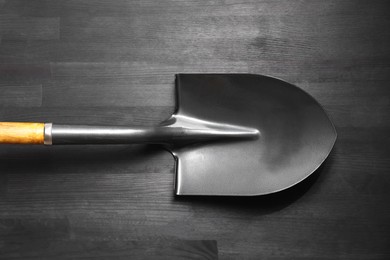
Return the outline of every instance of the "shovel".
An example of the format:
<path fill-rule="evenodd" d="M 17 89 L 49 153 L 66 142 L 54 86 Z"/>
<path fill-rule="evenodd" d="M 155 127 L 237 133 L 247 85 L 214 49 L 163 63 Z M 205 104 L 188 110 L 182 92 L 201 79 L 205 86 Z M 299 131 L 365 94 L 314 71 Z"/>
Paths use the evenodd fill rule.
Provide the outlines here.
<path fill-rule="evenodd" d="M 272 77 L 249 74 L 177 74 L 176 79 L 176 110 L 172 116 L 153 128 L 110 126 L 65 125 L 47 123 L 24 123 L 6 122 L 0 123 L 0 143 L 21 144 L 67 145 L 72 144 L 159 144 L 171 152 L 176 162 L 175 170 L 176 174 L 175 191 L 176 195 L 234 195 L 238 196 L 261 195 L 272 193 L 291 187 L 306 178 L 318 168 L 328 156 L 336 140 L 336 132 L 333 124 L 321 106 L 308 94 L 294 85 Z"/>

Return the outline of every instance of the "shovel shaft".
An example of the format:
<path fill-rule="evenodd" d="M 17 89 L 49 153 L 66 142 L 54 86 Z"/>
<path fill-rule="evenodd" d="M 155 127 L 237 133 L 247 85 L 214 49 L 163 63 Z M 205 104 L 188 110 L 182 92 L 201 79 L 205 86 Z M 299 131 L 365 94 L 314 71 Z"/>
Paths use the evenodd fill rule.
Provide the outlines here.
<path fill-rule="evenodd" d="M 254 129 L 252 130 L 232 129 L 228 128 L 220 129 L 189 128 L 185 127 L 168 125 L 169 126 L 143 127 L 105 126 L 73 125 L 63 125 L 48 123 L 26 123 L 4 122 L 0 124 L 0 143 L 17 144 L 43 144 L 50 145 L 81 144 L 154 144 L 181 145 L 224 139 L 258 138 L 258 131 Z"/>
<path fill-rule="evenodd" d="M 145 127 L 136 128 L 119 126 L 99 126 L 77 125 L 54 125 L 45 127 L 45 144 L 153 144 L 182 145 L 192 143 L 196 143 L 220 139 L 245 138 L 257 136 L 258 132 L 233 131 L 231 130 L 194 129 L 190 128 L 169 126 Z"/>
<path fill-rule="evenodd" d="M 0 143 L 7 144 L 44 144 L 44 123 L 38 123 L 16 122 L 0 122 Z"/>

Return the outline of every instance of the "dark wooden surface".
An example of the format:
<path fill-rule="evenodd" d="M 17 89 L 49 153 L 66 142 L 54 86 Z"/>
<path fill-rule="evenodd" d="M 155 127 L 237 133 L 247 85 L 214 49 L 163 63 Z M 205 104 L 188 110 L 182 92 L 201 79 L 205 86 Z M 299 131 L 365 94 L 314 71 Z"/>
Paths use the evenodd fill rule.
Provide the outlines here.
<path fill-rule="evenodd" d="M 0 121 L 29 121 L 150 126 L 160 122 L 172 113 L 174 104 L 173 82 L 175 72 L 240 72 L 272 75 L 294 83 L 314 96 L 331 115 L 338 131 L 338 141 L 328 160 L 314 175 L 296 187 L 276 195 L 253 198 L 174 197 L 173 192 L 173 160 L 170 154 L 154 147 L 137 146 L 81 147 L 37 147 L 2 145 L 0 149 L 0 259 L 85 258 L 131 258 L 150 259 L 161 251 L 160 258 L 183 257 L 213 258 L 218 253 L 220 259 L 289 259 L 293 258 L 322 259 L 390 259 L 390 253 L 390 119 L 390 4 L 388 0 L 363 1 L 359 0 L 246 1 L 230 0 L 199 1 L 105 0 L 0 0 Z"/>

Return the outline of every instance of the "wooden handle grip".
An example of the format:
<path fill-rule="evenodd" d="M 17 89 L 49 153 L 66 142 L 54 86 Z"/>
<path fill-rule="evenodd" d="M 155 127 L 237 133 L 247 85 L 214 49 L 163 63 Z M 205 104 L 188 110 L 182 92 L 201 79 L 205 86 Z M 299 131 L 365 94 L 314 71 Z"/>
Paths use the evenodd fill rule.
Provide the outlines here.
<path fill-rule="evenodd" d="M 11 122 L 0 122 L 0 143 L 7 144 L 44 144 L 44 123 L 33 123 Z"/>

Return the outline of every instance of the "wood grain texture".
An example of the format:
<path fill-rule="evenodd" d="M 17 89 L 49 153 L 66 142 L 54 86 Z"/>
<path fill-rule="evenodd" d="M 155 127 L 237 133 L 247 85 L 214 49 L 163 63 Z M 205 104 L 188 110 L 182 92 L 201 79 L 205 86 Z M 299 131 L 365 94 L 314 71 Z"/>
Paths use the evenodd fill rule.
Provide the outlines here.
<path fill-rule="evenodd" d="M 175 0 L 69 0 L 0 0 L 0 121 L 43 122 L 153 126 L 168 117 L 174 110 L 174 73 L 186 72 L 256 73 L 275 76 L 295 84 L 309 93 L 321 103 L 336 125 L 338 138 L 335 148 L 324 165 L 306 181 L 283 193 L 254 198 L 177 197 L 173 196 L 174 174 L 174 160 L 170 154 L 156 146 L 105 146 L 52 147 L 0 145 L 0 259 L 75 258 L 120 258 L 145 259 L 148 245 L 159 250 L 167 240 L 167 248 L 176 247 L 175 241 L 216 241 L 210 248 L 206 242 L 187 247 L 179 243 L 177 247 L 189 249 L 181 257 L 191 256 L 190 251 L 215 252 L 201 256 L 215 258 L 217 244 L 219 259 L 390 259 L 390 159 L 390 87 L 390 5 L 388 0 L 305 0 L 299 1 L 269 0 L 209 0 L 205 1 Z"/>
<path fill-rule="evenodd" d="M 42 252 L 39 256 L 39 259 L 81 259 L 85 258 L 100 259 L 140 259 L 141 254 L 143 259 L 163 260 L 168 259 L 176 260 L 187 259 L 208 259 L 210 260 L 217 259 L 218 255 L 217 245 L 215 241 L 177 240 L 140 241 L 114 241 L 106 240 L 86 243 L 86 241 L 80 240 L 75 240 L 71 241 L 67 240 L 53 243 L 46 247 L 44 242 L 49 242 L 42 236 L 38 237 L 32 247 L 28 242 L 21 246 L 15 246 L 12 242 L 13 237 L 10 237 L 5 253 L 11 257 L 19 255 L 21 250 L 27 258 L 41 248 Z M 31 225 L 36 225 L 36 228 L 47 234 L 58 237 L 63 236 L 66 232 L 67 223 L 65 219 L 60 219 L 52 220 L 48 219 L 46 225 L 41 225 L 31 220 Z M 1 223 L 6 225 L 10 224 L 19 228 L 23 229 L 23 226 L 18 221 L 8 220 Z M 56 231 L 56 228 L 60 223 L 64 228 Z"/>
<path fill-rule="evenodd" d="M 45 17 L 41 18 L 37 17 L 23 17 L 5 14 L 5 15 L 0 14 L 0 31 L 2 38 L 7 39 L 24 39 L 47 40 L 59 39 L 59 17 L 51 17 L 49 18 Z"/>
<path fill-rule="evenodd" d="M 15 122 L 0 122 L 0 144 L 44 144 L 44 123 L 37 123 Z"/>
<path fill-rule="evenodd" d="M 31 85 L 27 86 L 13 85 L 7 85 L 1 86 L 0 84 L 0 93 L 1 91 L 0 100 L 0 107 L 40 107 L 42 103 L 42 85 Z"/>

